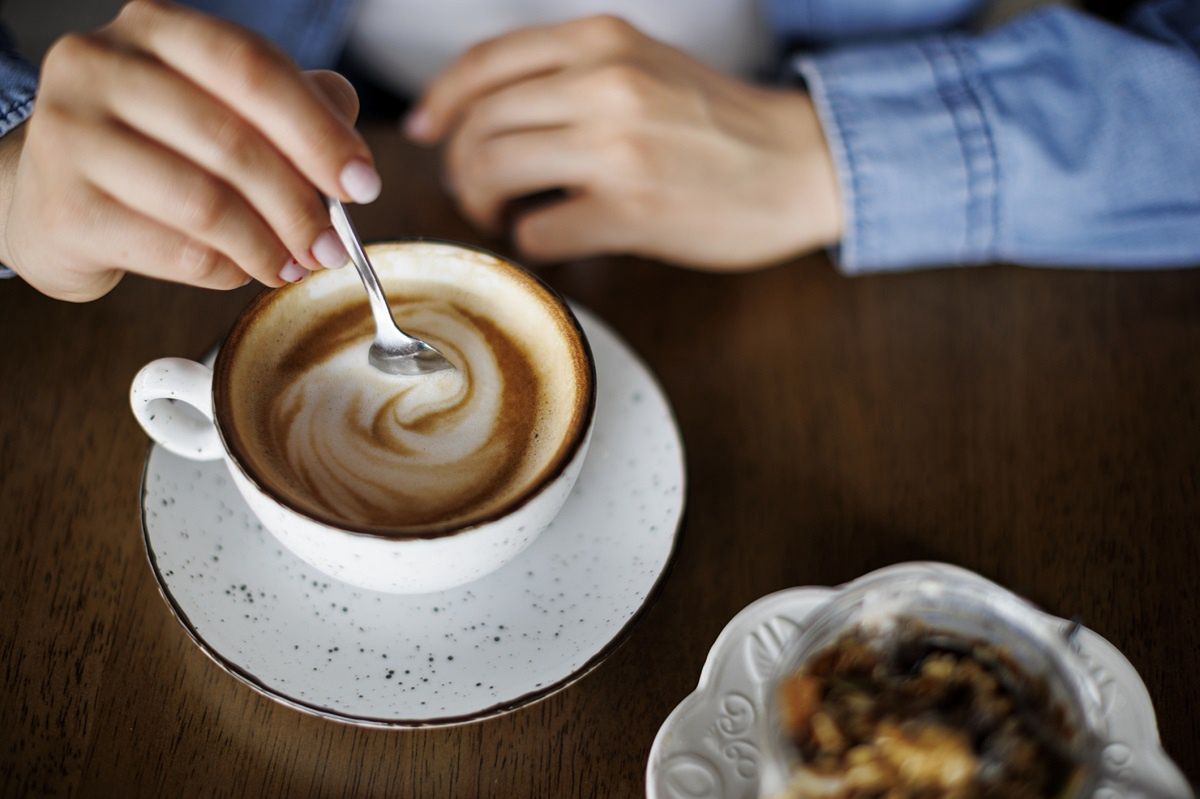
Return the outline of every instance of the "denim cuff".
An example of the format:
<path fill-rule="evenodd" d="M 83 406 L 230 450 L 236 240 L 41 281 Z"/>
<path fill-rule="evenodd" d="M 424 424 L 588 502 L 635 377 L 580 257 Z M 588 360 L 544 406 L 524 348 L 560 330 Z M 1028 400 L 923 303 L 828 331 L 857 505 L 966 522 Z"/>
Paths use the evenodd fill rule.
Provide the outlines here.
<path fill-rule="evenodd" d="M 0 37 L 0 136 L 5 135 L 26 120 L 32 111 L 38 84 L 38 73 L 36 68 L 15 54 L 3 51 L 4 40 Z"/>
<path fill-rule="evenodd" d="M 998 167 L 993 139 L 967 63 L 971 55 L 963 50 L 956 36 L 933 36 L 904 42 L 861 47 L 796 57 L 792 64 L 807 83 L 834 158 L 842 195 L 845 234 L 833 254 L 842 272 L 850 274 L 944 264 L 980 263 L 991 260 L 995 247 L 998 201 Z"/>

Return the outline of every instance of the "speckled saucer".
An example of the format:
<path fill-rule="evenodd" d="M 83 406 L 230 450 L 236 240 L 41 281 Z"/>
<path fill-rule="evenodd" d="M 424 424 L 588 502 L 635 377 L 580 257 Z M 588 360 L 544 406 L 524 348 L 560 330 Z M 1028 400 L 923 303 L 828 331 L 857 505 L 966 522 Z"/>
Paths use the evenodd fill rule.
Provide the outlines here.
<path fill-rule="evenodd" d="M 575 308 L 594 351 L 598 380 L 596 421 L 590 451 L 574 491 L 553 525 L 511 563 L 477 582 L 445 592 L 413 596 L 381 594 L 358 589 L 321 574 L 289 553 L 257 522 L 234 487 L 224 462 L 195 463 L 152 446 L 146 463 L 142 487 L 143 529 L 150 565 L 169 607 L 199 647 L 225 670 L 264 695 L 305 712 L 358 725 L 404 727 L 464 723 L 502 714 L 544 697 L 582 677 L 613 650 L 654 593 L 671 556 L 684 501 L 685 479 L 681 439 L 666 399 L 650 373 L 623 342 L 591 314 Z"/>

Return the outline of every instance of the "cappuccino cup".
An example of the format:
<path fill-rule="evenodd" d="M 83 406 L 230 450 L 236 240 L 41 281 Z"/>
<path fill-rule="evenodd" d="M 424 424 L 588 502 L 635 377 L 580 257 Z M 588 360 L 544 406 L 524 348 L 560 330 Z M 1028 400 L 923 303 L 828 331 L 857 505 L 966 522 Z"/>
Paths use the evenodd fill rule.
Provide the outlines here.
<path fill-rule="evenodd" d="M 194 460 L 225 460 L 237 488 L 264 527 L 299 558 L 328 575 L 366 589 L 396 593 L 436 592 L 475 580 L 506 564 L 541 534 L 558 513 L 574 485 L 587 452 L 595 411 L 595 367 L 587 340 L 569 307 L 554 291 L 520 267 L 496 255 L 463 245 L 422 240 L 374 244 L 367 248 L 400 328 L 436 346 L 457 368 L 425 376 L 388 376 L 367 363 L 375 326 L 355 270 L 318 271 L 301 282 L 259 295 L 240 315 L 219 350 L 213 367 L 176 357 L 148 363 L 133 380 L 130 405 L 148 436 L 173 454 Z"/>

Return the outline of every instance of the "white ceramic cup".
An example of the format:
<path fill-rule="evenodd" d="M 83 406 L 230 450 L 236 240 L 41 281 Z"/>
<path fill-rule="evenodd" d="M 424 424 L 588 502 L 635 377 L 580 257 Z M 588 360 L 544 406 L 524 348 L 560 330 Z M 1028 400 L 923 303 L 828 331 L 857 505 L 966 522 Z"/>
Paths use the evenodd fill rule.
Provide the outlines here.
<path fill-rule="evenodd" d="M 574 315 L 558 295 L 522 270 L 531 291 L 540 291 L 565 313 L 570 322 L 563 335 L 577 336 L 586 360 L 585 416 L 547 470 L 515 499 L 488 518 L 460 526 L 433 526 L 427 531 L 407 529 L 402 533 L 377 532 L 315 518 L 255 479 L 238 452 L 215 398 L 218 377 L 230 373 L 220 363 L 228 350 L 224 345 L 217 357 L 216 370 L 195 361 L 178 358 L 161 358 L 140 369 L 131 386 L 131 405 L 138 422 L 152 439 L 174 454 L 197 461 L 225 460 L 236 486 L 255 515 L 280 542 L 307 563 L 330 576 L 367 589 L 393 593 L 421 593 L 437 591 L 471 582 L 501 567 L 534 541 L 555 518 L 573 487 L 586 455 L 595 414 L 595 373 L 591 351 Z M 422 261 L 416 257 L 406 266 L 377 259 L 376 267 L 384 287 L 408 279 L 468 279 L 469 274 L 455 275 L 453 263 L 438 263 L 435 274 L 405 274 Z M 372 246 L 423 248 L 446 255 L 447 249 L 470 254 L 471 270 L 492 259 L 498 269 L 521 270 L 518 266 L 483 251 L 457 244 L 424 241 Z M 320 272 L 280 291 L 315 291 L 319 297 L 336 281 L 358 281 L 352 267 L 332 272 Z M 233 330 L 252 324 L 265 294 L 246 308 Z"/>

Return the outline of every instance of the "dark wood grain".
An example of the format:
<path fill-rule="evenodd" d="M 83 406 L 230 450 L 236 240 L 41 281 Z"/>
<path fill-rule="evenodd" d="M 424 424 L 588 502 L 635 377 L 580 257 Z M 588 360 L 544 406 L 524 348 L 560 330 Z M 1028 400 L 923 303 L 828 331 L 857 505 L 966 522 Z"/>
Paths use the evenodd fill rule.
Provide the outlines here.
<path fill-rule="evenodd" d="M 174 622 L 155 588 L 141 549 L 136 492 L 146 443 L 127 408 L 127 388 L 137 368 L 157 355 L 197 355 L 219 338 L 254 290 L 217 294 L 129 278 L 102 301 L 76 307 L 44 299 L 16 280 L 0 284 L 0 658 L 5 682 L 0 704 L 0 793 L 7 795 L 626 797 L 641 794 L 647 750 L 662 719 L 695 684 L 705 654 L 720 629 L 741 607 L 765 593 L 793 585 L 838 583 L 885 564 L 915 558 L 941 559 L 975 569 L 1063 616 L 1078 616 L 1124 651 L 1143 676 L 1155 702 L 1166 747 L 1193 780 L 1200 778 L 1200 720 L 1196 705 L 1200 632 L 1200 270 L 1135 274 L 985 268 L 846 279 L 820 256 L 740 277 L 704 275 L 628 259 L 604 259 L 547 268 L 548 281 L 605 317 L 652 366 L 674 404 L 688 449 L 689 508 L 675 562 L 658 601 L 619 650 L 593 674 L 560 694 L 503 718 L 455 729 L 393 732 L 361 730 L 301 715 L 250 692 L 203 657 Z M 440 191 L 433 155 L 409 149 L 387 130 L 374 133 L 387 188 L 383 199 L 357 216 L 369 239 L 424 234 L 490 244 L 462 223 Z"/>

